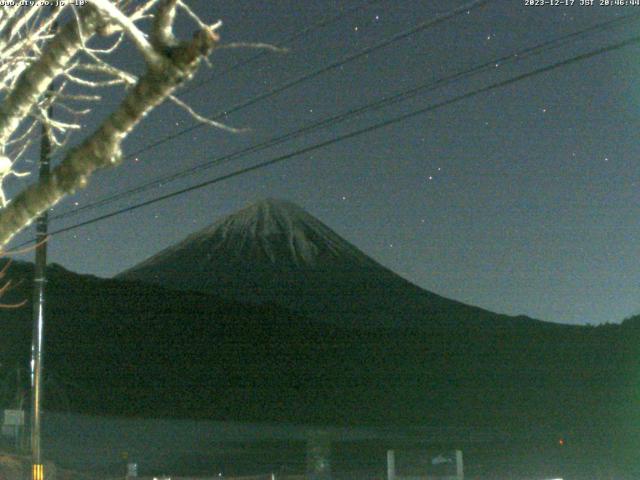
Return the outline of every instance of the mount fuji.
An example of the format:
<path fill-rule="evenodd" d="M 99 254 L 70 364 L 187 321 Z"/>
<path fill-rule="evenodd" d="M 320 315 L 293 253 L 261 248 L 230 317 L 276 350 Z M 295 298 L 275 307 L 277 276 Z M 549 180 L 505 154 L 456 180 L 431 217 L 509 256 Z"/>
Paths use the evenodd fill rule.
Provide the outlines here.
<path fill-rule="evenodd" d="M 228 216 L 120 274 L 115 278 L 157 284 L 172 288 L 208 293 L 239 301 L 260 304 L 275 304 L 315 319 L 344 326 L 371 327 L 427 327 L 464 324 L 490 325 L 519 322 L 524 318 L 501 315 L 445 298 L 414 285 L 373 260 L 298 205 L 278 199 L 266 199 Z"/>
<path fill-rule="evenodd" d="M 49 268 L 47 288 L 47 371 L 61 386 L 72 385 L 74 395 L 50 395 L 47 408 L 94 414 L 197 418 L 321 424 L 452 425 L 485 425 L 526 432 L 534 424 L 576 433 L 573 438 L 595 439 L 595 433 L 626 441 L 628 436 L 619 434 L 637 418 L 637 366 L 640 324 L 637 318 L 622 325 L 573 326 L 500 315 L 447 299 L 413 285 L 365 255 L 301 208 L 278 200 L 266 200 L 227 217 L 111 280 L 76 274 L 56 265 Z M 29 364 L 31 309 L 1 309 L 0 363 L 6 367 Z M 13 304 L 31 298 L 32 265 L 16 262 L 11 267 L 12 278 L 25 279 L 2 300 Z M 0 390 L 0 404 L 11 405 L 15 388 Z"/>

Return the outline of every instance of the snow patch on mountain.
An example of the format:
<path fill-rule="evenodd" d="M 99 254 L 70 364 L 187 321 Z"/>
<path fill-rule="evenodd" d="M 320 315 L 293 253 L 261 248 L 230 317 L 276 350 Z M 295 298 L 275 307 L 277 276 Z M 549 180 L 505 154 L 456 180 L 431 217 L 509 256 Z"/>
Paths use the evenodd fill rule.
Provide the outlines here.
<path fill-rule="evenodd" d="M 206 260 L 216 261 L 218 251 L 226 257 L 232 257 L 248 263 L 258 263 L 267 262 L 274 265 L 298 267 L 317 267 L 323 262 L 338 263 L 345 262 L 352 267 L 376 268 L 384 268 L 342 238 L 299 206 L 284 200 L 269 198 L 253 204 L 238 212 L 223 218 L 210 226 L 191 235 L 181 242 L 161 252 L 134 268 L 148 266 L 185 251 L 200 252 Z"/>

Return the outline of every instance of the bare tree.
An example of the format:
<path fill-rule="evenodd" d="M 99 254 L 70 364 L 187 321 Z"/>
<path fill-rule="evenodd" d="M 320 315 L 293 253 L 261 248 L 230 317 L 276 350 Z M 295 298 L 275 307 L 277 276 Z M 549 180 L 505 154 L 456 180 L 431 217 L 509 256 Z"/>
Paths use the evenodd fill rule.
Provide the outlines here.
<path fill-rule="evenodd" d="M 121 85 L 127 92 L 117 109 L 101 121 L 100 126 L 73 147 L 65 150 L 61 162 L 53 169 L 49 178 L 32 184 L 9 200 L 0 193 L 0 246 L 5 245 L 14 235 L 27 226 L 41 213 L 52 207 L 64 197 L 85 186 L 90 176 L 95 170 L 116 165 L 122 160 L 122 142 L 150 110 L 169 99 L 201 121 L 226 128 L 199 115 L 172 94 L 175 89 L 193 76 L 201 63 L 218 44 L 220 22 L 206 24 L 181 0 L 149 0 L 135 2 L 128 0 L 87 0 L 85 5 L 78 7 L 69 5 L 50 8 L 20 5 L 16 0 L 16 5 L 0 10 L 0 181 L 0 190 L 8 175 L 26 175 L 17 169 L 16 163 L 27 149 L 39 124 L 44 124 L 52 146 L 63 149 L 70 135 L 80 131 L 79 117 L 90 113 L 90 102 L 99 99 L 98 89 Z M 144 61 L 145 72 L 138 76 L 117 67 L 109 61 L 111 53 L 127 42 L 131 43 Z M 190 40 L 177 40 L 174 35 L 174 19 L 179 12 L 188 16 L 197 26 L 196 32 Z M 49 108 L 54 102 L 64 114 L 63 118 L 49 118 Z M 109 45 L 98 48 L 91 43 L 100 38 L 113 39 Z M 55 88 L 49 89 L 55 80 Z"/>

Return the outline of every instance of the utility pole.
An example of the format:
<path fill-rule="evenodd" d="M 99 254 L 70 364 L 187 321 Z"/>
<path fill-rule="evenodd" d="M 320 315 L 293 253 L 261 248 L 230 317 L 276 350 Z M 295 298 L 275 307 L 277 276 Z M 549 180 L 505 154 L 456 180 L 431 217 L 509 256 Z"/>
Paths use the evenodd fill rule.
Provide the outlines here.
<path fill-rule="evenodd" d="M 48 211 L 44 211 L 36 220 L 36 239 L 34 277 L 33 317 L 33 332 L 31 350 L 31 428 L 30 434 L 32 459 L 32 480 L 44 480 L 44 471 L 42 462 L 40 442 L 43 365 L 44 324 L 45 316 L 45 298 L 47 251 L 48 219 Z M 43 122 L 41 130 L 39 169 L 39 181 L 46 181 L 50 174 L 50 160 L 52 147 L 49 135 L 49 127 Z M 49 104 L 48 115 L 51 119 L 53 112 L 53 106 Z M 52 90 L 51 85 L 47 95 L 51 95 Z"/>

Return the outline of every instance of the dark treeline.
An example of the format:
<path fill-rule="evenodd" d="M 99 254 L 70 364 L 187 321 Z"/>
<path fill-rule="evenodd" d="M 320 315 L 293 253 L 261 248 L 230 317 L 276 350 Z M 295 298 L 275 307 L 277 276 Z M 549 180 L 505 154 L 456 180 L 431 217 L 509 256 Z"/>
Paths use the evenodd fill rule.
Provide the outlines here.
<path fill-rule="evenodd" d="M 515 435 L 542 432 L 534 441 L 555 442 L 555 434 L 567 439 L 567 447 L 588 457 L 604 455 L 627 467 L 637 444 L 640 335 L 640 317 L 628 319 L 620 325 L 570 326 L 527 320 L 475 322 L 453 326 L 424 324 L 423 328 L 347 328 L 311 320 L 275 306 L 250 306 L 199 293 L 174 291 L 156 286 L 77 275 L 55 266 L 49 269 L 45 370 L 51 386 L 45 396 L 45 409 L 95 414 L 351 425 L 357 424 L 416 425 L 457 425 L 500 428 Z M 27 367 L 31 332 L 31 305 L 18 309 L 0 311 L 2 330 L 0 353 L 4 381 L 2 402 L 6 408 L 15 401 L 15 367 Z M 15 263 L 9 273 L 23 282 L 3 299 L 8 302 L 30 297 L 31 265 Z"/>

